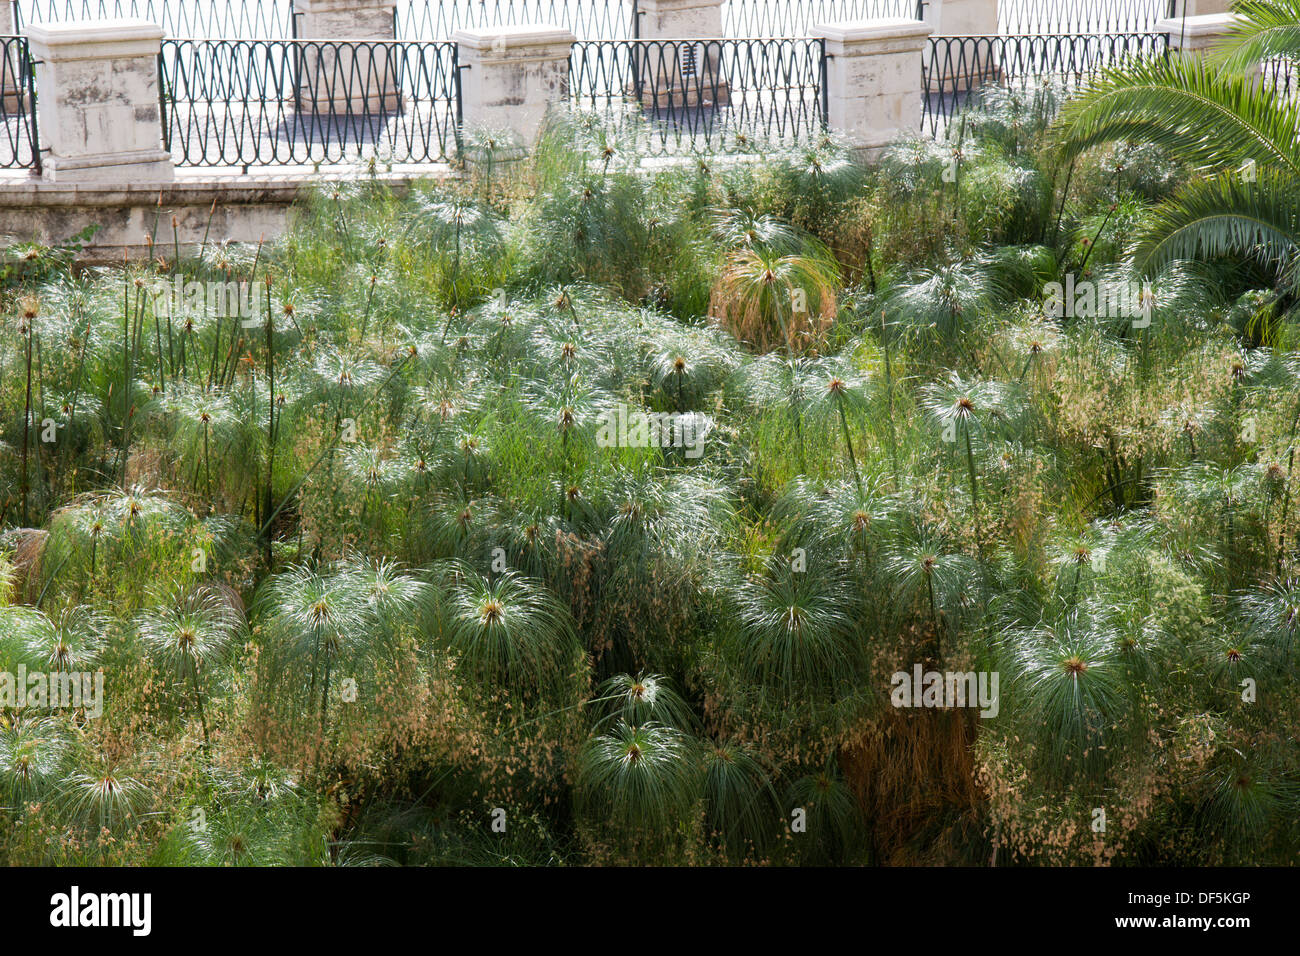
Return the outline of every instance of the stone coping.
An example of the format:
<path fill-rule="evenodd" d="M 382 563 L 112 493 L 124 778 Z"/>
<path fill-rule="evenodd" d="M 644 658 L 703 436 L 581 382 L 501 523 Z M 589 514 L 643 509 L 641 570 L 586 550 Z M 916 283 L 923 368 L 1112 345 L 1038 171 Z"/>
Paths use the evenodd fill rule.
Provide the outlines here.
<path fill-rule="evenodd" d="M 362 8 L 373 10 L 385 9 L 392 10 L 396 5 L 396 0 L 295 0 L 294 7 L 294 13 L 321 13 L 348 12 Z"/>
<path fill-rule="evenodd" d="M 1157 21 L 1153 32 L 1180 35 L 1185 38 L 1196 38 L 1226 35 L 1234 25 L 1237 19 L 1233 13 L 1219 13 L 1190 16 L 1183 18 L 1165 18 Z"/>
<path fill-rule="evenodd" d="M 164 34 L 163 27 L 141 18 L 120 18 L 90 21 L 75 21 L 28 24 L 22 29 L 37 56 L 53 60 L 69 60 L 147 55 L 156 55 Z"/>
<path fill-rule="evenodd" d="M 518 24 L 479 28 L 460 28 L 451 35 L 451 41 L 476 50 L 499 50 L 503 45 L 506 49 L 577 42 L 575 35 L 566 28 L 551 24 Z"/>
<path fill-rule="evenodd" d="M 354 183 L 368 178 L 346 167 L 316 171 L 305 167 L 300 171 L 288 170 L 269 173 L 215 175 L 209 170 L 178 169 L 175 182 L 168 183 L 54 183 L 46 181 L 28 171 L 14 170 L 0 176 L 0 207 L 39 205 L 95 207 L 148 204 L 156 204 L 160 195 L 164 204 L 178 201 L 191 202 L 216 200 L 223 202 L 290 200 L 306 186 L 329 183 Z M 456 172 L 448 165 L 413 165 L 375 174 L 376 181 L 397 185 L 423 178 L 451 178 Z"/>
<path fill-rule="evenodd" d="M 909 37 L 925 37 L 931 35 L 934 29 L 932 25 L 924 21 L 897 17 L 888 17 L 829 23 L 814 25 L 809 35 L 843 43 L 867 40 L 878 40 Z"/>

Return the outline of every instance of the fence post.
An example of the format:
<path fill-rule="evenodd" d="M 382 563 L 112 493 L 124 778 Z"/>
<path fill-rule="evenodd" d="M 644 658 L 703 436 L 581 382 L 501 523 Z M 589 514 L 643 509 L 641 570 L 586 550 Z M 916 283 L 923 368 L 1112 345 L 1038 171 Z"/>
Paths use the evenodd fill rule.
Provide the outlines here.
<path fill-rule="evenodd" d="M 79 183 L 166 183 L 174 179 L 171 156 L 162 148 L 158 64 L 163 28 L 145 20 L 132 18 L 28 25 L 25 29 L 33 58 L 41 64 L 36 71 L 38 119 L 42 145 L 49 149 L 42 168 L 43 178 L 52 182 Z"/>
<path fill-rule="evenodd" d="M 1235 23 L 1235 16 L 1230 13 L 1211 14 L 1160 19 L 1155 26 L 1155 32 L 1168 34 L 1169 49 L 1192 55 L 1202 55 L 1225 40 Z"/>
<path fill-rule="evenodd" d="M 568 28 L 545 24 L 459 29 L 451 37 L 458 46 L 464 124 L 514 130 L 526 146 L 533 143 L 548 105 L 568 99 L 569 60 L 575 36 Z"/>
<path fill-rule="evenodd" d="M 363 41 L 391 41 L 395 38 L 395 0 L 294 0 L 296 39 L 328 41 L 320 44 L 303 43 L 298 99 L 301 109 L 326 114 L 384 113 L 399 110 L 401 54 L 389 44 Z M 340 41 L 362 41 L 353 46 Z"/>
<path fill-rule="evenodd" d="M 934 34 L 944 36 L 994 36 L 999 34 L 998 15 L 998 0 L 930 0 L 926 12 L 926 21 L 934 26 Z"/>
<path fill-rule="evenodd" d="M 919 130 L 921 115 L 921 57 L 933 28 L 926 22 L 901 18 L 880 18 L 853 22 L 817 25 L 811 35 L 824 39 L 829 60 L 827 68 L 827 118 L 829 127 L 847 135 L 858 148 L 869 153 L 876 153 L 904 131 Z"/>
<path fill-rule="evenodd" d="M 959 76 L 952 78 L 952 89 L 963 92 L 998 80 L 1000 73 L 1000 57 L 1002 42 L 999 38 L 999 0 L 930 0 L 925 9 L 925 21 L 932 26 L 934 36 L 964 37 L 956 49 L 965 55 L 961 57 L 964 68 Z M 928 71 L 931 76 L 930 92 L 940 92 L 939 87 L 935 85 L 933 71 Z M 923 51 L 923 61 L 928 69 L 930 51 L 928 47 Z M 990 37 L 986 40 L 972 39 L 978 37 Z"/>
<path fill-rule="evenodd" d="M 294 13 L 297 18 L 297 39 L 395 39 L 395 0 L 294 0 Z"/>
<path fill-rule="evenodd" d="M 1183 6 L 1182 15 L 1188 18 L 1217 14 L 1224 14 L 1230 12 L 1231 0 L 1183 0 Z"/>
<path fill-rule="evenodd" d="M 641 18 L 639 38 L 646 39 L 719 38 L 723 36 L 723 0 L 638 0 L 638 12 Z"/>
<path fill-rule="evenodd" d="M 729 99 L 728 83 L 719 69 L 720 43 L 653 43 L 642 51 L 643 59 L 638 68 L 638 88 L 643 105 L 652 108 L 726 105 Z M 639 38 L 643 40 L 686 40 L 717 39 L 723 36 L 723 0 L 637 0 L 640 23 Z"/>

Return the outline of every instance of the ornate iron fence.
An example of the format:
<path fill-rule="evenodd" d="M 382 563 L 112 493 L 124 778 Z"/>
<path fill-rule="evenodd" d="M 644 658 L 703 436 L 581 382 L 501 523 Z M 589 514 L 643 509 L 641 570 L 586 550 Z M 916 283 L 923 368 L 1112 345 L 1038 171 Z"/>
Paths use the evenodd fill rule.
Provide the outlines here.
<path fill-rule="evenodd" d="M 1153 32 L 1156 22 L 1162 18 L 1183 15 L 1186 9 L 1186 0 L 999 0 L 998 9 L 999 33 L 1006 36 L 1091 34 L 1096 35 L 1129 34 L 1147 34 Z"/>
<path fill-rule="evenodd" d="M 2 36 L 0 40 L 0 125 L 3 129 L 0 139 L 0 166 L 7 168 L 26 168 L 41 172 L 41 162 L 36 112 L 33 66 L 26 38 L 18 36 Z"/>
<path fill-rule="evenodd" d="M 1262 89 L 1269 91 L 1275 98 L 1288 99 L 1300 93 L 1300 77 L 1297 77 L 1297 62 L 1288 58 L 1281 57 L 1269 59 L 1260 64 L 1259 82 Z"/>
<path fill-rule="evenodd" d="M 991 36 L 979 37 L 930 37 L 922 63 L 922 129 L 933 135 L 942 135 L 954 117 L 982 88 L 993 86 L 1025 86 L 1034 81 L 1053 80 L 1067 89 L 1076 88 L 1101 71 L 1130 58 L 1160 56 L 1167 50 L 1167 36 L 1161 32 L 1148 34 Z"/>
<path fill-rule="evenodd" d="M 414 40 L 447 40 L 456 29 L 532 23 L 553 24 L 569 28 L 578 38 L 597 40 L 629 39 L 638 36 L 637 0 L 398 0 L 395 12 L 397 38 Z"/>
<path fill-rule="evenodd" d="M 124 17 L 139 17 L 161 25 L 168 37 L 203 37 L 237 39 L 278 39 L 294 37 L 293 0 L 10 0 L 14 9 L 15 30 L 25 23 Z"/>
<path fill-rule="evenodd" d="M 877 17 L 898 17 L 923 19 L 923 9 L 928 0 L 726 0 L 723 4 L 723 35 L 729 37 L 806 37 L 815 25 Z"/>
<path fill-rule="evenodd" d="M 194 40 L 164 39 L 159 59 L 164 141 L 178 166 L 269 166 L 353 162 L 371 158 L 392 163 L 444 162 L 455 150 L 460 122 L 459 82 L 456 44 L 394 41 L 244 40 Z"/>
<path fill-rule="evenodd" d="M 15 31 L 24 23 L 116 17 L 143 17 L 161 25 L 168 37 L 228 39 L 289 39 L 302 33 L 292 0 L 9 0 L 15 12 Z M 551 23 L 570 28 L 579 39 L 596 40 L 634 39 L 640 37 L 640 17 L 637 0 L 396 0 L 394 36 L 405 40 L 437 41 L 449 39 L 455 29 L 527 23 Z M 883 16 L 920 17 L 928 0 L 726 0 L 723 5 L 723 37 L 805 37 L 816 24 Z M 1113 3 L 1139 0 L 1107 0 Z"/>
<path fill-rule="evenodd" d="M 797 142 L 823 130 L 826 115 L 825 44 L 817 39 L 733 39 L 581 41 L 574 45 L 570 59 L 569 92 L 573 104 L 614 117 L 617 123 L 644 117 L 652 151 L 664 153 L 700 149 L 745 151 L 760 142 Z"/>
<path fill-rule="evenodd" d="M 9 0 L 15 12 L 15 31 L 24 23 L 117 17 L 142 17 L 162 26 L 167 36 L 181 38 L 242 39 L 291 39 L 300 35 L 301 20 L 295 15 L 293 0 Z M 457 28 L 530 23 L 553 23 L 571 28 L 576 36 L 593 39 L 623 39 L 637 36 L 636 0 L 397 0 L 394 16 L 394 35 L 397 39 L 430 41 L 447 40 Z"/>

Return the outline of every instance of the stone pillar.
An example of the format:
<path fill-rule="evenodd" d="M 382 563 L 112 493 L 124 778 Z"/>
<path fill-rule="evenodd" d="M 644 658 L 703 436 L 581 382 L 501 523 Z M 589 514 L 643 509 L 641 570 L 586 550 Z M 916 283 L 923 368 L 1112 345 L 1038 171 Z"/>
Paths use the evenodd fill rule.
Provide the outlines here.
<path fill-rule="evenodd" d="M 1230 12 L 1231 0 L 1180 0 L 1175 12 L 1180 16 L 1193 17 L 1217 14 L 1222 14 Z"/>
<path fill-rule="evenodd" d="M 828 126 L 848 135 L 858 148 L 868 152 L 878 151 L 905 130 L 919 130 L 921 121 L 921 56 L 932 28 L 922 21 L 899 18 L 880 18 L 815 26 L 812 36 L 824 38 L 827 52 Z"/>
<path fill-rule="evenodd" d="M 458 46 L 464 124 L 513 129 L 525 145 L 533 144 L 548 104 L 567 100 L 569 59 L 575 35 L 566 28 L 544 24 L 500 26 L 457 30 L 451 38 Z"/>
<path fill-rule="evenodd" d="M 43 161 L 43 178 L 53 182 L 122 183 L 165 183 L 174 180 L 171 156 L 162 149 L 158 65 L 162 28 L 143 19 L 113 19 L 96 21 L 32 24 L 25 28 L 34 59 L 40 64 L 36 71 L 39 130 L 42 147 L 49 150 Z"/>
<path fill-rule="evenodd" d="M 1199 57 L 1204 56 L 1216 49 L 1227 39 L 1236 21 L 1236 15 L 1231 13 L 1220 13 L 1193 16 L 1168 18 L 1157 21 L 1155 32 L 1168 34 L 1169 49 L 1188 56 Z M 1285 67 L 1278 61 L 1256 62 L 1246 72 L 1256 85 L 1266 88 L 1275 87 L 1281 80 L 1277 72 Z"/>
<path fill-rule="evenodd" d="M 383 41 L 392 41 L 395 35 L 394 12 L 396 0 L 295 0 L 296 37 L 303 42 L 297 107 L 300 112 L 334 114 L 384 113 L 400 110 L 400 82 L 404 49 Z"/>
<path fill-rule="evenodd" d="M 1232 13 L 1218 13 L 1202 15 L 1161 19 L 1155 25 L 1155 32 L 1168 34 L 1170 49 L 1196 55 L 1201 55 L 1220 44 L 1227 36 L 1236 19 Z"/>
<path fill-rule="evenodd" d="M 395 38 L 394 15 L 396 0 L 295 0 L 296 36 L 300 39 L 372 39 L 391 40 Z"/>
<path fill-rule="evenodd" d="M 995 36 L 999 34 L 998 17 L 998 0 L 929 0 L 925 15 L 926 22 L 932 25 L 936 36 Z"/>
<path fill-rule="evenodd" d="M 648 39 L 718 38 L 723 36 L 723 0 L 638 0 L 639 38 Z"/>
<path fill-rule="evenodd" d="M 1003 42 L 999 39 L 998 0 L 930 0 L 925 9 L 925 21 L 933 27 L 933 35 L 937 37 L 960 37 L 964 39 L 941 44 L 936 52 L 938 60 L 933 69 L 941 71 L 960 61 L 964 67 L 962 75 L 943 78 L 931 71 L 930 91 L 948 93 L 965 91 L 998 81 L 1000 77 L 1000 58 Z M 931 50 L 927 47 L 923 54 L 923 61 L 929 69 Z"/>
<path fill-rule="evenodd" d="M 633 65 L 640 82 L 636 91 L 643 105 L 653 109 L 725 105 L 729 100 L 728 83 L 718 74 L 719 44 L 705 42 L 654 42 L 640 45 L 636 53 L 639 62 Z M 722 0 L 640 0 L 638 8 L 640 39 L 651 41 L 718 39 L 723 36 Z"/>

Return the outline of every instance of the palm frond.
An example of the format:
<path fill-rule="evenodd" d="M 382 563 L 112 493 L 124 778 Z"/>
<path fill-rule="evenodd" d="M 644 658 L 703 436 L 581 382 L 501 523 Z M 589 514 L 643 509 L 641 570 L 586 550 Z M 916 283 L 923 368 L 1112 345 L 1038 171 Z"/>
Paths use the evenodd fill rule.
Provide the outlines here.
<path fill-rule="evenodd" d="M 1154 211 L 1135 250 L 1135 263 L 1147 273 L 1155 272 L 1178 260 L 1237 256 L 1253 260 L 1280 277 L 1283 287 L 1294 288 L 1297 277 L 1297 252 L 1300 248 L 1300 197 L 1295 188 L 1297 180 L 1269 170 L 1259 170 L 1256 182 L 1245 182 L 1240 175 L 1229 173 L 1190 182 Z"/>
<path fill-rule="evenodd" d="M 1245 76 L 1224 74 L 1197 58 L 1173 56 L 1131 64 L 1106 72 L 1063 108 L 1058 124 L 1059 141 L 1066 159 L 1076 157 L 1093 147 L 1122 140 L 1154 143 L 1205 172 L 1235 169 L 1250 159 L 1261 167 L 1276 167 L 1292 177 L 1300 175 L 1300 143 L 1294 135 L 1300 124 L 1300 105 L 1280 100 Z"/>

